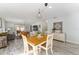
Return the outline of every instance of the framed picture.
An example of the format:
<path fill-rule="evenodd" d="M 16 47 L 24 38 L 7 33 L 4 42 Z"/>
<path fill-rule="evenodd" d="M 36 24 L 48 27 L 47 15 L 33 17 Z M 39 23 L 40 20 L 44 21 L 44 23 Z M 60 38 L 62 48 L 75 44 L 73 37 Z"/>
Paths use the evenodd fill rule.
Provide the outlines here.
<path fill-rule="evenodd" d="M 2 18 L 0 18 L 0 29 L 2 26 Z"/>
<path fill-rule="evenodd" d="M 62 32 L 62 22 L 56 22 L 54 23 L 53 24 L 53 29 L 54 31 L 58 31 Z"/>

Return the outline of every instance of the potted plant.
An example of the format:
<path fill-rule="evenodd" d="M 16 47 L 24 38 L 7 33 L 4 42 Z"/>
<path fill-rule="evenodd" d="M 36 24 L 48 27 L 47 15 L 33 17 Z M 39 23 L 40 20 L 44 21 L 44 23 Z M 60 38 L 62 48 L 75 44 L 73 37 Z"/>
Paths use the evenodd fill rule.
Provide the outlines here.
<path fill-rule="evenodd" d="M 40 39 L 41 35 L 41 32 L 37 32 L 37 35 Z"/>

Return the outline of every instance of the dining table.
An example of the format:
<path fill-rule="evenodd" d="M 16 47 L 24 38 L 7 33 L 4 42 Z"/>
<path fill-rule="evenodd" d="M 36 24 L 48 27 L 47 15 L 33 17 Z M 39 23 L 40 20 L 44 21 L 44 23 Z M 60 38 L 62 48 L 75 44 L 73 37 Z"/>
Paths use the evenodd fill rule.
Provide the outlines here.
<path fill-rule="evenodd" d="M 32 46 L 34 54 L 35 55 L 39 54 L 38 53 L 38 50 L 37 50 L 40 44 L 41 45 L 45 43 L 47 39 L 47 35 L 42 35 L 40 36 L 31 36 L 27 37 L 27 43 Z"/>

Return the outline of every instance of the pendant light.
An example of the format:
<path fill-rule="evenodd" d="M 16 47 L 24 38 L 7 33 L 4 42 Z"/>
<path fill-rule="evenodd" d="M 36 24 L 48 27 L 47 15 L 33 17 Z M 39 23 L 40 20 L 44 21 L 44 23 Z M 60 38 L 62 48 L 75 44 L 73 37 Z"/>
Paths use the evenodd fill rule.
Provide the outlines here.
<path fill-rule="evenodd" d="M 47 7 L 48 5 L 48 3 L 45 3 L 44 6 Z"/>
<path fill-rule="evenodd" d="M 38 18 L 42 18 L 41 11 L 42 10 L 38 9 Z M 48 3 L 44 3 L 44 7 L 48 7 Z"/>
<path fill-rule="evenodd" d="M 38 16 L 40 17 L 41 16 L 40 12 L 40 8 L 38 11 Z"/>

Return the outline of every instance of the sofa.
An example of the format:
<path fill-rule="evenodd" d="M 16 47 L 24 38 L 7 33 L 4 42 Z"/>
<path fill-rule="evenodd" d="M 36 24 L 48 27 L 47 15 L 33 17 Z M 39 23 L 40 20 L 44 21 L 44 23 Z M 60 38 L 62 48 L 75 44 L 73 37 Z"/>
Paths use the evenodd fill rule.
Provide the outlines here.
<path fill-rule="evenodd" d="M 0 48 L 8 46 L 7 45 L 7 33 L 6 32 L 4 33 L 0 33 Z"/>
<path fill-rule="evenodd" d="M 7 37 L 7 41 L 14 40 L 15 38 L 15 34 L 9 34 L 8 32 Z"/>

